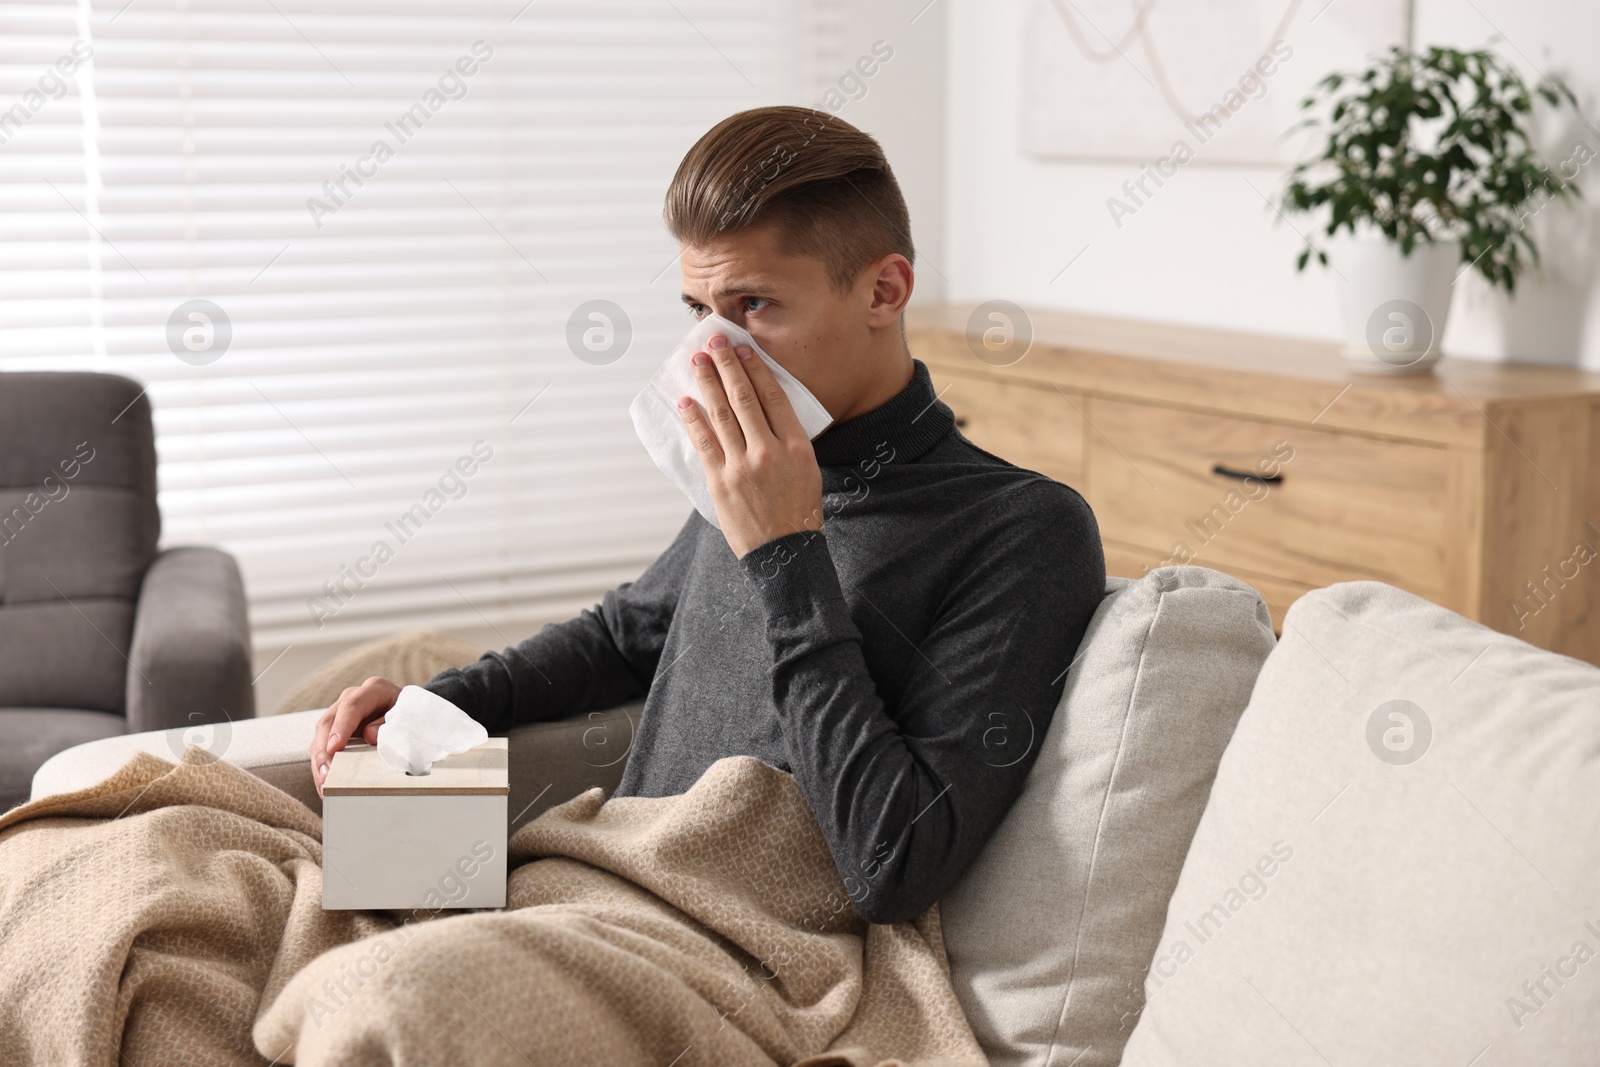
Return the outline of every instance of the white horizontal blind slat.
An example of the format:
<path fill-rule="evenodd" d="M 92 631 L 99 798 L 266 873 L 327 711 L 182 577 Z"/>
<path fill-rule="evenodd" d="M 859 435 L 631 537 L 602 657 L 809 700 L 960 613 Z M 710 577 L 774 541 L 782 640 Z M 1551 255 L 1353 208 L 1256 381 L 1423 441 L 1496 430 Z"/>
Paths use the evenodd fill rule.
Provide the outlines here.
<path fill-rule="evenodd" d="M 125 374 L 146 385 L 156 423 L 164 542 L 217 541 L 241 560 L 258 644 L 356 638 L 412 626 L 505 624 L 587 604 L 652 560 L 690 512 L 635 442 L 625 408 L 688 322 L 676 299 L 675 248 L 660 224 L 660 197 L 685 148 L 717 119 L 744 107 L 799 98 L 807 35 L 795 4 L 415 0 L 84 0 L 13 4 L 0 13 L 0 117 L 81 39 L 94 53 L 0 148 L 0 369 L 92 369 Z M 566 342 L 568 316 L 595 297 L 621 305 L 634 330 L 628 354 L 604 367 L 577 360 Z M 192 298 L 219 304 L 233 328 L 227 353 L 204 367 L 183 362 L 168 348 L 168 317 Z M 494 452 L 469 474 L 451 473 L 478 441 Z M 394 524 L 420 505 L 427 517 L 402 541 Z M 363 558 L 375 572 L 358 583 L 348 576 Z M 380 566 L 369 562 L 379 541 L 392 552 Z"/>

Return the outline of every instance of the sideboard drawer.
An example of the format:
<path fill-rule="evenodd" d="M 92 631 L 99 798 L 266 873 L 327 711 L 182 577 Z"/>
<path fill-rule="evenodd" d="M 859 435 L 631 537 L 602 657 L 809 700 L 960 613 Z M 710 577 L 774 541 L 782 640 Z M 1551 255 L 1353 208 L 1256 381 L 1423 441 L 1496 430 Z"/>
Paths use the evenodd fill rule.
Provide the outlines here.
<path fill-rule="evenodd" d="M 950 374 L 930 365 L 930 377 L 941 400 L 954 411 L 960 431 L 977 446 L 1009 461 L 1077 487 L 1084 469 L 1083 397 L 1069 397 L 1052 386 L 985 380 Z"/>
<path fill-rule="evenodd" d="M 1449 604 L 1447 572 L 1449 457 L 1444 448 L 1091 397 L 1086 411 L 1093 428 L 1086 451 L 1087 494 L 1105 538 L 1164 553 L 1157 562 L 1189 563 L 1294 579 L 1302 587 L 1363 578 L 1381 580 Z"/>

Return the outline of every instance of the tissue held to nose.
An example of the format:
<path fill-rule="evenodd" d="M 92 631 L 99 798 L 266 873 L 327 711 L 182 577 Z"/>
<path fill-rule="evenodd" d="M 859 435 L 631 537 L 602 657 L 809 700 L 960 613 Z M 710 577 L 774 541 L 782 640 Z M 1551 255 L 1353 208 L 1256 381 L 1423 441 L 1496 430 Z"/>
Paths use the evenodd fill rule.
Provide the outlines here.
<path fill-rule="evenodd" d="M 809 438 L 813 440 L 833 423 L 827 410 L 808 389 L 763 350 L 743 327 L 713 312 L 698 320 L 631 403 L 629 411 L 637 436 L 656 465 L 662 470 L 712 526 L 721 529 L 699 456 L 688 435 L 677 407 L 680 396 L 702 397 L 691 360 L 695 353 L 707 348 L 711 335 L 722 334 L 731 346 L 748 345 L 767 366 L 784 391 Z"/>
<path fill-rule="evenodd" d="M 401 691 L 378 732 L 377 751 L 386 764 L 397 770 L 414 775 L 427 775 L 435 761 L 484 743 L 489 738 L 486 728 L 449 701 L 419 686 L 407 685 Z"/>

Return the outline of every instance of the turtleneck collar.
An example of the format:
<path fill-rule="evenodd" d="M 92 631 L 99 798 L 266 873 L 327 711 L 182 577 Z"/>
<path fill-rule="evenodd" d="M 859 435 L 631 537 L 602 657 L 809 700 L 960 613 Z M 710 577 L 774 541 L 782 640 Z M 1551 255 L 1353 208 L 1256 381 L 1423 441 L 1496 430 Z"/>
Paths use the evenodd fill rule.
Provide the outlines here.
<path fill-rule="evenodd" d="M 927 366 L 913 357 L 914 375 L 903 389 L 877 408 L 845 421 L 835 423 L 812 441 L 819 467 L 853 466 L 862 461 L 886 459 L 885 447 L 893 449 L 894 463 L 915 461 L 955 429 L 954 412 L 937 397 Z"/>

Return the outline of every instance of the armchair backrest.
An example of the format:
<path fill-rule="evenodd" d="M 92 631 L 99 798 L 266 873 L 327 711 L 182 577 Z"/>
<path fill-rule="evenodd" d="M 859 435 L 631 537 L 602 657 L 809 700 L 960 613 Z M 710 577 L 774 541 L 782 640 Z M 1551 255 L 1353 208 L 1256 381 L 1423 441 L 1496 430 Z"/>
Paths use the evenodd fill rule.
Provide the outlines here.
<path fill-rule="evenodd" d="M 0 707 L 61 707 L 123 713 L 135 606 L 144 574 L 155 555 L 161 524 L 156 499 L 156 463 L 150 405 L 139 383 L 120 376 L 94 373 L 0 372 Z"/>

